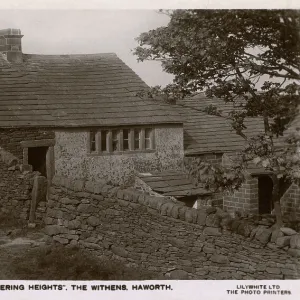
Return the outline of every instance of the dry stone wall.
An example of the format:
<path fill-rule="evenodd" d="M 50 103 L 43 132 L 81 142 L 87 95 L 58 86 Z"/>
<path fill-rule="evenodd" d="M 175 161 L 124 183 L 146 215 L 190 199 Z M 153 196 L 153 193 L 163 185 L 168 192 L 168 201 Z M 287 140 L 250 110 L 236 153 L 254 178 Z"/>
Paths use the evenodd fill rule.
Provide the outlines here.
<path fill-rule="evenodd" d="M 0 149 L 0 216 L 26 222 L 28 220 L 31 203 L 32 190 L 34 177 L 38 175 L 38 172 L 32 172 L 29 170 L 24 170 L 18 159 L 10 153 Z M 46 209 L 46 202 L 44 201 L 38 203 L 36 210 L 36 221 L 42 223 Z"/>
<path fill-rule="evenodd" d="M 185 207 L 165 198 L 149 196 L 132 189 L 123 189 L 100 182 L 77 180 L 55 176 L 50 191 L 45 221 L 46 225 L 45 231 L 56 242 L 69 246 L 79 246 L 91 251 L 103 258 L 122 260 L 130 265 L 142 267 L 172 279 L 278 279 L 299 278 L 300 271 L 299 258 L 289 255 L 284 248 L 268 248 L 270 235 L 262 241 L 263 230 L 250 235 L 257 227 L 249 228 L 249 232 L 242 232 L 243 236 L 238 233 L 233 224 L 241 231 L 244 223 L 240 219 L 238 226 L 229 218 L 228 214 L 217 208 L 211 207 L 201 210 Z"/>

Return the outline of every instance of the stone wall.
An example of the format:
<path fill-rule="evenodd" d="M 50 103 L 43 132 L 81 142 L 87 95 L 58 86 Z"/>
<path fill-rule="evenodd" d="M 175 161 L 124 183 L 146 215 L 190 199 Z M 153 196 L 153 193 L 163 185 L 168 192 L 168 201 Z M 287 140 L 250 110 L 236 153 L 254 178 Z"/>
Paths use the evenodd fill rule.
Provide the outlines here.
<path fill-rule="evenodd" d="M 0 150 L 0 216 L 26 222 L 29 218 L 29 214 L 31 205 L 31 200 L 34 177 L 39 173 L 26 170 L 25 171 L 15 156 L 1 149 Z M 46 202 L 44 201 L 38 203 L 36 210 L 36 222 L 41 223 L 46 209 Z"/>
<path fill-rule="evenodd" d="M 0 129 L 0 144 L 2 148 L 16 156 L 17 158 L 22 159 L 23 157 L 23 150 L 20 144 L 21 141 L 37 140 L 48 139 L 54 139 L 54 132 L 44 128 L 37 129 L 37 128 L 11 128 L 7 129 Z"/>
<path fill-rule="evenodd" d="M 271 234 L 266 226 L 258 230 L 255 225 L 250 229 L 249 224 L 239 221 L 237 228 L 241 231 L 244 236 L 234 233 L 238 230 L 231 225 L 238 223 L 232 221 L 229 216 L 220 209 L 212 207 L 202 210 L 198 210 L 179 205 L 171 200 L 160 197 L 148 196 L 132 189 L 123 189 L 100 182 L 77 180 L 55 176 L 50 191 L 47 213 L 45 220 L 46 225 L 45 232 L 57 242 L 69 246 L 79 246 L 91 251 L 103 258 L 121 260 L 133 266 L 143 267 L 169 278 L 176 279 L 276 279 L 299 278 L 300 265 L 298 259 L 287 254 L 285 249 L 268 247 Z M 293 255 L 298 255 L 299 250 L 295 249 Z"/>
<path fill-rule="evenodd" d="M 285 193 L 281 199 L 282 212 L 285 214 L 289 215 L 291 218 L 295 219 L 300 220 L 300 187 L 293 183 Z"/>
<path fill-rule="evenodd" d="M 135 172 L 159 171 L 182 168 L 183 156 L 183 129 L 182 125 L 163 125 L 155 128 L 155 143 L 156 147 L 155 151 L 125 153 L 119 154 L 89 155 L 87 147 L 88 143 L 88 131 L 76 130 L 61 131 L 56 131 L 55 159 L 55 170 L 57 175 L 75 178 L 75 179 L 84 178 L 91 180 L 105 179 L 115 185 L 129 185 L 134 184 Z"/>
<path fill-rule="evenodd" d="M 193 167 L 198 165 L 203 161 L 205 161 L 213 165 L 217 165 L 222 163 L 222 158 L 223 154 L 221 153 L 212 153 L 210 154 L 204 154 L 192 156 L 186 156 L 184 159 L 184 166 L 186 170 L 189 174 L 191 179 L 196 183 L 197 183 L 197 179 L 191 174 L 191 171 L 195 168 Z M 222 208 L 223 206 L 223 194 L 221 193 L 214 193 L 209 197 L 204 198 L 200 199 L 200 197 L 197 202 L 197 207 L 208 206 L 214 206 Z"/>

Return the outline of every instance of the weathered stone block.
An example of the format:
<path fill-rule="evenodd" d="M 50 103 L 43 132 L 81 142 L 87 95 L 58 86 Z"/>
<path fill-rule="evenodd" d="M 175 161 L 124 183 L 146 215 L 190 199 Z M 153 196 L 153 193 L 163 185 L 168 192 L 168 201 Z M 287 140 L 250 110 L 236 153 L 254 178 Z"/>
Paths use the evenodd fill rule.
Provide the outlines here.
<path fill-rule="evenodd" d="M 183 270 L 174 270 L 170 272 L 169 275 L 171 279 L 180 280 L 182 280 L 189 279 L 188 272 L 187 272 Z"/>
<path fill-rule="evenodd" d="M 79 238 L 79 235 L 71 234 L 63 234 L 60 236 L 69 240 L 76 240 L 76 242 Z"/>
<path fill-rule="evenodd" d="M 268 228 L 262 226 L 262 227 L 259 226 L 255 236 L 255 238 L 261 242 L 261 243 L 266 244 L 269 242 L 272 232 L 272 230 Z"/>
<path fill-rule="evenodd" d="M 271 240 L 271 242 L 276 243 L 276 241 L 279 237 L 283 237 L 284 236 L 283 232 L 279 229 L 274 229 L 276 230 L 272 231 Z"/>
<path fill-rule="evenodd" d="M 60 201 L 62 204 L 69 205 L 76 205 L 80 203 L 80 202 L 79 200 L 71 199 L 70 199 L 66 197 L 62 198 L 61 197 Z"/>
<path fill-rule="evenodd" d="M 54 236 L 53 239 L 54 240 L 60 243 L 60 244 L 64 244 L 64 245 L 69 243 L 68 239 L 58 236 Z"/>
<path fill-rule="evenodd" d="M 94 216 L 91 216 L 87 218 L 87 223 L 92 226 L 94 227 L 99 225 L 101 223 L 100 219 Z"/>
<path fill-rule="evenodd" d="M 250 237 L 252 240 L 255 236 L 258 230 L 258 227 L 254 227 L 251 231 L 250 236 Z"/>
<path fill-rule="evenodd" d="M 241 221 L 241 222 L 237 230 L 237 233 L 246 237 L 249 237 L 254 227 L 247 222 L 245 221 Z"/>
<path fill-rule="evenodd" d="M 117 199 L 118 204 L 121 206 L 125 207 L 129 206 L 130 202 L 126 201 L 127 200 Z"/>
<path fill-rule="evenodd" d="M 99 244 L 85 242 L 81 240 L 80 239 L 79 244 L 81 244 L 83 247 L 92 249 L 96 250 L 100 250 L 102 249 L 101 246 L 97 245 Z"/>
<path fill-rule="evenodd" d="M 270 274 L 279 274 L 277 275 L 281 274 L 281 272 L 280 268 L 278 268 L 266 267 L 266 272 Z"/>
<path fill-rule="evenodd" d="M 47 225 L 49 225 L 53 224 L 53 218 L 49 217 L 47 217 L 44 219 L 44 223 Z"/>
<path fill-rule="evenodd" d="M 206 212 L 202 211 L 203 210 L 198 210 L 197 213 L 198 217 L 197 215 L 197 224 L 202 225 L 200 226 L 204 226 L 206 224 L 206 220 L 207 216 Z"/>
<path fill-rule="evenodd" d="M 117 255 L 125 258 L 128 256 L 128 250 L 127 252 L 124 248 L 112 245 L 111 248 L 112 252 Z"/>
<path fill-rule="evenodd" d="M 85 213 L 90 213 L 94 211 L 96 209 L 90 204 L 84 204 L 82 203 L 78 205 L 77 210 L 78 212 Z"/>
<path fill-rule="evenodd" d="M 159 201 L 161 200 L 157 197 L 149 196 L 145 196 L 147 197 L 149 202 L 149 206 L 154 209 L 157 209 L 158 205 L 158 201 Z"/>
<path fill-rule="evenodd" d="M 46 226 L 45 227 L 45 233 L 52 236 L 55 235 L 57 235 L 63 233 L 67 233 L 68 231 L 65 227 L 57 225 L 48 225 Z"/>
<path fill-rule="evenodd" d="M 171 207 L 171 209 L 169 211 L 171 212 L 170 216 L 175 219 L 178 219 L 179 217 L 179 210 L 180 206 L 176 205 L 174 205 L 171 203 L 169 203 L 169 207 Z"/>
<path fill-rule="evenodd" d="M 161 207 L 165 202 L 166 201 L 164 197 L 157 197 L 157 204 L 156 209 L 159 211 Z"/>
<path fill-rule="evenodd" d="M 276 245 L 281 248 L 286 247 L 284 246 L 289 246 L 290 244 L 290 242 L 291 236 L 284 236 L 282 237 L 278 237 L 276 240 Z"/>
<path fill-rule="evenodd" d="M 135 209 L 139 209 L 140 205 L 139 207 L 139 204 L 131 202 L 130 201 L 129 206 Z"/>
<path fill-rule="evenodd" d="M 185 221 L 190 222 L 188 223 L 193 223 L 193 211 L 192 213 L 193 209 L 191 208 L 187 208 L 185 212 Z"/>
<path fill-rule="evenodd" d="M 214 214 L 209 214 L 206 219 L 206 226 L 211 227 L 220 227 L 220 219 L 218 215 Z"/>
<path fill-rule="evenodd" d="M 164 216 L 167 216 L 167 211 L 169 203 L 168 205 L 168 203 L 164 203 L 161 207 L 160 210 L 160 214 Z"/>
<path fill-rule="evenodd" d="M 91 198 L 96 200 L 99 201 L 99 202 L 104 200 L 104 197 L 101 195 L 92 194 L 91 197 Z"/>
<path fill-rule="evenodd" d="M 184 240 L 183 240 L 176 238 L 170 238 L 169 241 L 172 245 L 179 248 L 184 247 L 185 247 L 186 244 L 185 244 Z"/>
<path fill-rule="evenodd" d="M 287 269 L 283 269 L 281 270 L 283 275 L 285 275 L 285 279 L 299 279 L 299 275 L 298 272 Z"/>
<path fill-rule="evenodd" d="M 94 243 L 94 244 L 98 243 L 99 239 L 95 237 L 89 237 L 84 241 L 90 243 Z"/>
<path fill-rule="evenodd" d="M 81 224 L 82 223 L 78 220 L 73 220 L 68 223 L 68 228 L 71 229 L 76 229 L 80 228 Z"/>
<path fill-rule="evenodd" d="M 297 233 L 296 231 L 290 228 L 286 227 L 282 227 L 281 229 L 280 227 L 281 232 L 283 232 L 283 234 L 289 236 L 296 235 Z"/>
<path fill-rule="evenodd" d="M 205 246 L 204 246 L 202 250 L 203 252 L 208 254 L 212 254 L 216 252 L 216 249 L 211 247 Z"/>
<path fill-rule="evenodd" d="M 287 252 L 292 256 L 296 257 L 300 257 L 300 249 L 295 249 L 290 248 Z"/>
<path fill-rule="evenodd" d="M 185 221 L 185 215 L 187 208 L 188 207 L 182 206 L 179 210 L 179 219 Z"/>
<path fill-rule="evenodd" d="M 205 235 L 216 236 L 221 236 L 222 233 L 221 232 L 220 228 L 212 227 L 205 227 L 203 231 L 203 232 Z"/>
<path fill-rule="evenodd" d="M 86 192 L 82 191 L 78 191 L 80 192 L 76 192 L 76 196 L 80 198 L 85 199 L 83 198 L 88 199 L 90 196 L 91 198 L 91 193 Z"/>
<path fill-rule="evenodd" d="M 223 255 L 217 254 L 213 254 L 210 258 L 211 261 L 222 265 L 230 263 L 229 262 L 228 257 Z"/>
<path fill-rule="evenodd" d="M 296 234 L 298 235 L 293 235 L 290 240 L 290 247 L 294 249 L 300 249 L 300 234 Z"/>
<path fill-rule="evenodd" d="M 71 240 L 69 244 L 69 245 L 73 247 L 77 247 L 79 243 L 77 243 L 79 242 L 75 240 Z"/>
<path fill-rule="evenodd" d="M 269 243 L 265 246 L 268 247 L 269 249 L 276 250 L 280 248 L 276 245 L 277 244 Z"/>
<path fill-rule="evenodd" d="M 138 203 L 141 203 L 139 204 L 144 205 L 145 199 L 145 194 L 140 194 L 138 198 Z"/>

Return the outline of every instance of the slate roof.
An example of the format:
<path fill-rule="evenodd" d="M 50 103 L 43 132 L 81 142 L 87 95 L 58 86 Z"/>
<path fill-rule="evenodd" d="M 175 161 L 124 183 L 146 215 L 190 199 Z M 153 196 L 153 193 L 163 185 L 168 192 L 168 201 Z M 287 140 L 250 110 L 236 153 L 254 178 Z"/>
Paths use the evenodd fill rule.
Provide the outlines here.
<path fill-rule="evenodd" d="M 152 190 L 165 196 L 172 196 L 180 198 L 181 197 L 201 195 L 207 195 L 211 194 L 211 192 L 201 187 L 198 187 L 193 184 L 191 180 L 186 173 L 177 171 L 166 171 L 162 172 L 140 173 L 139 178 L 143 180 L 146 184 L 150 186 Z"/>
<path fill-rule="evenodd" d="M 149 87 L 115 54 L 110 53 L 106 54 L 70 55 L 45 55 L 23 54 L 23 65 L 13 65 L 6 62 L 2 55 L 0 55 L 0 127 L 31 127 L 35 126 L 52 127 L 110 126 L 167 123 L 182 123 L 181 117 L 167 104 L 150 100 L 144 100 L 136 97 L 136 92 Z"/>
<path fill-rule="evenodd" d="M 209 115 L 198 108 L 191 106 L 179 104 L 177 107 L 178 111 L 184 119 L 184 139 L 185 155 L 194 155 L 208 153 L 217 153 L 232 152 L 242 150 L 245 144 L 244 140 L 241 136 L 237 135 L 230 125 L 230 121 L 223 117 Z M 257 134 L 263 130 L 262 123 L 260 120 L 246 120 L 244 124 L 248 127 L 245 131 L 248 137 Z"/>
<path fill-rule="evenodd" d="M 215 98 L 208 98 L 204 93 L 200 93 L 194 96 L 190 97 L 188 97 L 183 99 L 177 100 L 177 104 L 182 105 L 189 107 L 194 108 L 201 110 L 203 110 L 210 105 L 211 105 L 215 106 L 225 114 L 226 114 L 231 111 L 233 107 L 233 103 L 225 103 L 223 100 Z"/>

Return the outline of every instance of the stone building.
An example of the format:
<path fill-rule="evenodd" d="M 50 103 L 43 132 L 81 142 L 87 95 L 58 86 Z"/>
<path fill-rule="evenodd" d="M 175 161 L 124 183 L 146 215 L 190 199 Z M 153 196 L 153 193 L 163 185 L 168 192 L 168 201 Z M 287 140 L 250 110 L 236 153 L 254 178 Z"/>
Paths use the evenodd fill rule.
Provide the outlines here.
<path fill-rule="evenodd" d="M 176 105 L 184 120 L 184 135 L 185 163 L 188 169 L 190 164 L 195 164 L 205 160 L 215 164 L 227 164 L 232 160 L 236 153 L 243 149 L 245 143 L 243 139 L 235 133 L 227 119 L 221 116 L 209 115 L 205 109 L 211 105 L 217 107 L 225 117 L 232 109 L 231 104 L 226 104 L 222 101 L 214 99 L 209 99 L 202 94 L 190 98 L 186 98 L 177 102 Z M 233 194 L 215 195 L 215 205 L 222 203 L 223 207 L 226 211 L 243 211 L 258 214 L 268 214 L 273 210 L 272 195 L 273 183 L 270 177 L 271 173 L 267 170 L 251 166 L 247 171 L 245 183 Z M 280 193 L 283 212 L 291 214 L 296 218 L 300 218 L 300 189 L 296 185 L 292 185 L 288 182 L 281 180 L 280 185 Z M 257 118 L 249 118 L 244 121 L 247 128 L 245 132 L 248 137 L 256 135 L 263 131 L 263 121 Z M 296 119 L 293 125 L 294 127 L 298 124 L 300 120 Z"/>
<path fill-rule="evenodd" d="M 183 122 L 179 114 L 167 104 L 142 99 L 136 96 L 137 91 L 147 88 L 146 84 L 123 62 L 114 54 L 60 55 L 47 55 L 23 54 L 21 42 L 23 36 L 19 29 L 0 30 L 0 62 L 1 66 L 0 79 L 1 90 L 0 99 L 0 146 L 20 159 L 23 166 L 30 165 L 37 171 L 51 179 L 54 173 L 66 177 L 105 180 L 114 184 L 129 184 L 136 172 L 172 170 L 181 169 L 184 152 L 183 145 Z"/>
<path fill-rule="evenodd" d="M 176 197 L 195 207 L 195 203 L 206 205 L 222 206 L 228 211 L 242 210 L 254 213 L 269 213 L 272 209 L 271 195 L 272 185 L 268 172 L 260 169 L 249 169 L 247 182 L 233 195 L 214 194 L 208 197 L 209 192 L 201 187 L 196 188 L 184 172 L 183 163 L 187 166 L 206 160 L 217 164 L 224 163 L 230 156 L 243 147 L 243 140 L 233 132 L 230 126 L 224 118 L 207 114 L 203 108 L 215 102 L 202 96 L 183 100 L 172 106 L 163 102 L 138 97 L 137 92 L 149 87 L 123 62 L 114 54 L 58 55 L 48 55 L 26 54 L 22 52 L 22 35 L 19 29 L 0 29 L 0 147 L 11 153 L 19 159 L 25 169 L 33 167 L 33 171 L 38 171 L 50 181 L 54 174 L 75 179 L 99 180 L 103 179 L 115 185 L 132 185 L 137 175 L 141 174 L 142 181 L 154 192 Z M 285 205 L 291 209 L 299 209 L 298 193 L 294 193 L 296 187 L 291 187 L 283 197 Z M 248 121 L 248 134 L 254 134 L 260 131 L 262 127 L 261 121 L 252 119 Z M 227 105 L 222 105 L 221 109 L 226 113 L 231 109 Z"/>

